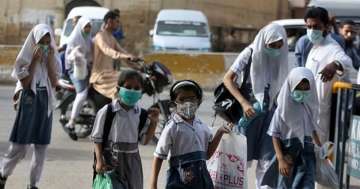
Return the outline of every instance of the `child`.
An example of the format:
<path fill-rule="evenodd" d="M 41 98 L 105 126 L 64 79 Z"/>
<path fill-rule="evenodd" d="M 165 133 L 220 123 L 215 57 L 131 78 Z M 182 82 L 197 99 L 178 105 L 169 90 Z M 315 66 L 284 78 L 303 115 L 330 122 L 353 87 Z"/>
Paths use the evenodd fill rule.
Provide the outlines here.
<path fill-rule="evenodd" d="M 97 114 L 91 137 L 95 144 L 95 154 L 96 158 L 95 169 L 96 173 L 102 173 L 112 168 L 110 176 L 114 180 L 120 181 L 121 185 L 113 188 L 136 189 L 143 189 L 143 177 L 141 161 L 138 148 L 139 141 L 143 141 L 144 144 L 147 144 L 153 136 L 158 122 L 159 110 L 154 108 L 150 109 L 147 114 L 137 103 L 140 99 L 142 95 L 142 77 L 137 71 L 125 71 L 119 76 L 118 83 L 118 98 L 114 100 L 109 104 L 104 106 Z"/>
<path fill-rule="evenodd" d="M 166 185 L 166 189 L 170 189 L 174 188 L 181 189 L 210 189 L 214 188 L 211 178 L 207 170 L 205 161 L 209 159 L 215 151 L 220 141 L 223 134 L 230 132 L 231 128 L 226 126 L 220 128 L 213 138 L 209 128 L 196 117 L 196 111 L 201 103 L 202 99 L 202 90 L 196 82 L 189 80 L 182 80 L 175 83 L 170 90 L 170 98 L 176 105 L 176 112 L 171 117 L 169 121 L 163 130 L 154 154 L 153 169 L 152 173 L 151 186 L 152 189 L 157 189 L 157 184 L 158 176 L 163 160 L 170 156 L 169 164 L 170 166 L 169 173 Z"/>
<path fill-rule="evenodd" d="M 291 71 L 286 81 L 283 85 L 281 89 L 277 100 L 278 106 L 272 119 L 268 133 L 272 138 L 276 155 L 273 159 L 272 164 L 264 176 L 263 185 L 268 185 L 275 188 L 314 188 L 315 182 L 315 158 L 313 141 L 319 146 L 321 146 L 316 130 L 319 104 L 317 96 L 315 83 L 313 74 L 309 69 L 302 67 L 298 67 Z M 273 171 L 278 173 L 274 176 Z"/>
<path fill-rule="evenodd" d="M 7 177 L 11 175 L 16 165 L 24 158 L 29 147 L 33 144 L 34 151 L 31 163 L 30 180 L 28 188 L 33 189 L 37 189 L 36 185 L 40 179 L 45 159 L 47 146 L 50 142 L 52 125 L 52 114 L 53 108 L 52 104 L 53 96 L 53 90 L 57 83 L 57 78 L 61 72 L 60 61 L 57 57 L 55 42 L 51 32 L 51 28 L 47 25 L 43 24 L 39 24 L 34 27 L 29 34 L 23 46 L 16 59 L 15 66 L 12 76 L 18 80 L 15 93 L 19 98 L 19 104 L 15 122 L 10 138 L 10 146 L 8 152 L 1 161 L 0 170 L 0 189 L 4 188 Z"/>

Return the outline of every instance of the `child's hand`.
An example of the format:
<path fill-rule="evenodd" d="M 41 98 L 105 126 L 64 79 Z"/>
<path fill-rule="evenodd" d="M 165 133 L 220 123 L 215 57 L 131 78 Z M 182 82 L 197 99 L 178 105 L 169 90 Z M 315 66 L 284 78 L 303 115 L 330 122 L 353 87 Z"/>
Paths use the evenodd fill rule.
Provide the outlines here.
<path fill-rule="evenodd" d="M 227 124 L 222 126 L 222 127 L 219 128 L 219 131 L 222 133 L 229 133 L 233 130 L 231 129 L 235 126 L 231 123 L 227 123 Z"/>
<path fill-rule="evenodd" d="M 279 159 L 279 170 L 280 174 L 286 177 L 289 177 L 290 175 L 291 167 L 292 167 L 290 163 L 289 163 L 284 159 Z"/>
<path fill-rule="evenodd" d="M 160 109 L 156 107 L 153 107 L 149 109 L 148 112 L 148 117 L 152 123 L 157 123 L 159 120 Z"/>
<path fill-rule="evenodd" d="M 107 169 L 108 171 L 108 166 L 106 166 L 106 164 L 101 160 L 102 161 L 98 161 L 97 160 L 95 169 L 97 173 L 104 173 Z"/>
<path fill-rule="evenodd" d="M 42 50 L 39 46 L 35 46 L 34 48 L 33 55 L 33 60 L 36 61 L 40 60 L 42 56 L 43 51 Z"/>

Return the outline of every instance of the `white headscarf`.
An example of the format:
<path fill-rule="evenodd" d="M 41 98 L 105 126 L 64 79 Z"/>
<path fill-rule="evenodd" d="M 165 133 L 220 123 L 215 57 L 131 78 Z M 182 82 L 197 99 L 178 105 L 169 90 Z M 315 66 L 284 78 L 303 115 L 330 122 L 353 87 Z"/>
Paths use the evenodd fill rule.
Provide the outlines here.
<path fill-rule="evenodd" d="M 31 30 L 26 39 L 16 59 L 14 69 L 12 73 L 12 77 L 16 79 L 23 79 L 22 75 L 27 71 L 29 67 L 33 57 L 33 50 L 34 46 L 38 44 L 42 37 L 49 33 L 51 38 L 50 46 L 53 48 L 56 62 L 56 65 L 60 74 L 61 70 L 61 61 L 57 51 L 57 47 L 56 44 L 52 30 L 49 25 L 43 24 L 38 24 Z"/>
<path fill-rule="evenodd" d="M 15 94 L 23 88 L 20 81 L 22 79 L 29 75 L 29 67 L 31 63 L 33 56 L 33 52 L 34 48 L 46 34 L 50 34 L 51 41 L 50 44 L 51 47 L 54 51 L 55 68 L 56 68 L 57 77 L 59 77 L 61 73 L 61 61 L 57 51 L 56 43 L 54 39 L 54 35 L 51 27 L 45 24 L 38 24 L 31 30 L 26 39 L 16 59 L 13 72 L 12 73 L 12 77 L 18 80 L 15 90 Z M 48 113 L 50 114 L 52 109 L 54 108 L 52 105 L 52 100 L 54 99 L 53 90 L 50 82 L 48 79 L 47 84 L 48 85 L 47 90 L 49 99 L 48 102 Z M 35 73 L 33 80 L 31 84 L 31 89 L 36 95 L 36 85 L 35 83 L 37 75 Z"/>
<path fill-rule="evenodd" d="M 270 83 L 270 88 L 269 92 L 270 98 L 270 109 L 273 104 L 278 93 L 289 71 L 288 64 L 288 53 L 287 36 L 284 28 L 276 23 L 271 23 L 260 30 L 254 40 L 250 47 L 253 51 L 252 56 L 252 62 L 250 72 L 253 91 L 255 98 L 262 104 L 264 97 L 264 88 Z M 264 50 L 267 44 L 275 42 L 283 39 L 283 45 L 280 50 L 280 55 L 277 57 L 270 57 L 266 54 Z"/>
<path fill-rule="evenodd" d="M 92 44 L 91 35 L 89 35 L 85 38 L 84 39 L 83 32 L 84 29 L 87 24 L 91 23 L 90 19 L 86 18 L 87 17 L 82 16 L 79 20 L 74 29 L 69 37 L 67 45 L 65 60 L 66 65 L 68 66 L 71 64 L 69 59 L 69 55 L 73 49 L 80 46 L 80 48 L 82 52 L 85 56 L 84 57 L 86 58 L 87 62 L 91 62 L 92 60 Z"/>
<path fill-rule="evenodd" d="M 307 115 L 306 115 L 310 121 L 307 123 L 312 123 L 314 129 L 317 128 L 317 121 L 319 114 L 319 104 L 317 96 L 315 81 L 314 77 L 310 69 L 302 67 L 293 68 L 287 79 L 283 85 L 278 96 L 277 101 L 278 105 L 276 110 L 274 116 L 279 116 L 286 125 L 288 127 L 293 129 L 298 127 L 303 124 L 304 115 L 299 115 L 299 110 L 304 109 Z M 308 80 L 310 84 L 310 88 L 309 95 L 305 99 L 303 103 L 296 102 L 292 99 L 291 94 L 297 86 L 303 79 Z M 305 130 L 301 129 L 294 133 L 303 141 L 304 131 Z"/>

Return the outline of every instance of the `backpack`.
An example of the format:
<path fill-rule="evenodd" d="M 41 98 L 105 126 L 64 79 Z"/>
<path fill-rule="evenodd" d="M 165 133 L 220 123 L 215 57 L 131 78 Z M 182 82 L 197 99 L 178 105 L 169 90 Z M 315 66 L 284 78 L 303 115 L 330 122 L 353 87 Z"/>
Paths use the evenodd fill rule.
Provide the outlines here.
<path fill-rule="evenodd" d="M 243 115 L 243 111 L 241 106 L 240 104 L 233 96 L 228 90 L 225 86 L 224 83 L 222 83 L 215 89 L 214 94 L 215 99 L 213 108 L 215 112 L 215 115 L 218 115 L 226 121 L 231 123 L 236 124 Z M 244 69 L 244 72 L 243 81 L 241 85 L 238 89 L 244 98 L 250 101 L 254 98 L 252 92 L 252 88 L 247 82 L 248 79 L 250 74 L 250 71 L 252 60 L 253 49 L 250 48 L 250 56 L 248 60 L 248 62 Z"/>
<path fill-rule="evenodd" d="M 112 111 L 112 105 L 110 102 L 107 106 L 107 110 L 104 125 L 103 136 L 102 149 L 104 150 L 106 146 L 107 140 L 109 136 L 112 124 L 112 122 L 116 113 Z M 141 108 L 139 126 L 139 130 L 142 130 L 144 127 L 145 126 L 148 115 L 148 114 L 146 110 Z M 96 171 L 96 155 L 94 151 L 94 155 L 93 174 L 93 182 L 97 174 Z"/>

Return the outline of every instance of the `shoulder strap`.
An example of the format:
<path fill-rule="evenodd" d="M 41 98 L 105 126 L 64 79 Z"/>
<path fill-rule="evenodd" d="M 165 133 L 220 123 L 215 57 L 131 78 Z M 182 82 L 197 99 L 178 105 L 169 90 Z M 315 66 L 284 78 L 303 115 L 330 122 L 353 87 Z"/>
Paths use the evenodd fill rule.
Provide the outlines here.
<path fill-rule="evenodd" d="M 107 105 L 107 109 L 106 116 L 104 124 L 103 137 L 102 136 L 103 140 L 102 144 L 103 150 L 105 146 L 108 139 L 112 124 L 113 119 L 115 115 L 115 112 L 112 111 L 112 103 L 110 103 Z"/>
<path fill-rule="evenodd" d="M 248 61 L 248 62 L 245 67 L 244 72 L 245 70 L 244 74 L 243 81 L 240 88 L 243 88 L 245 85 L 248 78 L 250 74 L 250 71 L 252 60 L 253 49 L 252 48 L 248 48 L 250 49 L 250 55 Z"/>
<path fill-rule="evenodd" d="M 145 109 L 141 108 L 141 110 L 140 115 L 138 129 L 139 127 L 139 134 L 145 126 L 147 120 L 148 114 L 148 113 Z"/>

